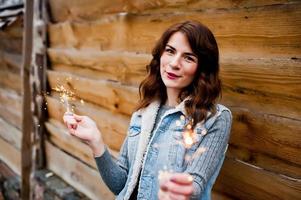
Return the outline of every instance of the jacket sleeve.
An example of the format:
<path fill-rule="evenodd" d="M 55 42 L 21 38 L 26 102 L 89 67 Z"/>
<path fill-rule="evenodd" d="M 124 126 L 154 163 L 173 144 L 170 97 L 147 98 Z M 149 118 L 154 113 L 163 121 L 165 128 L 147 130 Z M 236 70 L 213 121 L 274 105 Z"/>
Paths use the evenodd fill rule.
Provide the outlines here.
<path fill-rule="evenodd" d="M 231 112 L 227 109 L 228 110 L 223 110 L 215 120 L 208 130 L 207 133 L 203 138 L 198 148 L 205 148 L 205 151 L 199 155 L 196 156 L 188 166 L 186 172 L 190 174 L 194 177 L 194 181 L 193 185 L 194 187 L 194 191 L 191 199 L 200 199 L 204 191 L 208 181 L 213 175 L 224 156 L 228 142 L 229 138 L 232 121 L 232 117 Z"/>

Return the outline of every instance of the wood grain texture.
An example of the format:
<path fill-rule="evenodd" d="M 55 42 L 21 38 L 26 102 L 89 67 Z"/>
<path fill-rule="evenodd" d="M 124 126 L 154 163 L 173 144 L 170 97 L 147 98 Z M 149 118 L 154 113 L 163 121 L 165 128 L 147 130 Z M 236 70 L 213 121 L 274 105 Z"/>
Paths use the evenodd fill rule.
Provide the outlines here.
<path fill-rule="evenodd" d="M 13 72 L 15 71 L 8 68 L 10 67 L 6 66 L 0 66 L 0 87 L 5 87 L 9 89 L 14 90 L 19 94 L 21 94 L 21 85 L 20 74 L 15 72 Z"/>
<path fill-rule="evenodd" d="M 63 1 L 51 0 L 49 1 L 51 17 L 53 22 L 72 20 L 96 20 L 100 18 L 105 14 L 114 13 L 126 12 L 131 13 L 159 13 L 174 12 L 180 9 L 182 12 L 186 12 L 194 10 L 215 9 L 228 9 L 250 7 L 264 6 L 276 4 L 281 4 L 297 2 L 293 0 L 259 0 L 255 1 L 243 0 L 238 1 L 230 0 L 215 0 L 207 1 L 203 0 L 199 1 L 183 0 L 179 0 L 175 1 L 171 0 L 150 0 L 146 1 L 136 0 L 121 1 L 121 0 L 106 1 L 88 0 L 90 1 L 76 0 L 67 0 Z"/>
<path fill-rule="evenodd" d="M 0 108 L 0 116 L 8 122 L 14 126 L 21 130 L 22 113 L 21 110 L 22 110 L 21 106 L 22 101 L 21 96 L 14 91 L 9 89 L 0 87 L 0 103 L 1 101 Z"/>
<path fill-rule="evenodd" d="M 0 159 L 8 165 L 10 169 L 11 169 L 17 174 L 20 176 L 21 174 L 21 154 L 19 150 L 18 150 L 12 145 L 0 137 Z"/>
<path fill-rule="evenodd" d="M 133 14 L 122 16 L 115 15 L 111 16 L 104 16 L 97 21 L 80 23 L 74 22 L 66 22 L 55 24 L 49 26 L 50 46 L 64 48 L 69 47 L 86 49 L 109 50 L 118 50 L 149 53 L 164 30 L 172 24 L 185 20 L 192 19 L 200 21 L 206 24 L 213 32 L 216 36 L 221 50 L 222 55 L 229 54 L 234 54 L 238 57 L 271 57 L 275 56 L 282 57 L 300 57 L 301 30 L 300 29 L 301 23 L 300 2 L 294 4 L 276 5 L 264 7 L 244 8 L 229 10 L 217 10 L 213 13 L 210 11 L 201 11 L 177 13 L 145 15 Z"/>
<path fill-rule="evenodd" d="M 148 54 L 140 54 L 127 52 L 109 51 L 85 50 L 67 49 L 49 48 L 48 53 L 52 66 L 55 70 L 70 69 L 68 66 L 81 67 L 83 69 L 77 68 L 81 72 L 74 72 L 78 70 L 72 70 L 73 73 L 81 74 L 81 76 L 85 76 L 96 77 L 96 74 L 101 77 L 108 77 L 105 79 L 117 80 L 124 83 L 131 84 L 135 83 L 137 86 L 142 79 L 142 78 L 146 73 L 146 66 L 150 61 L 152 57 Z"/>
<path fill-rule="evenodd" d="M 100 105 L 112 111 L 112 112 L 124 114 L 129 115 L 133 112 L 137 102 L 139 98 L 138 91 L 136 87 L 125 86 L 115 82 L 103 80 L 99 80 L 91 79 L 74 75 L 69 73 L 64 73 L 52 71 L 48 71 L 48 78 L 51 88 L 54 88 L 58 85 L 62 85 L 70 91 L 74 91 L 76 96 L 80 99 Z"/>
<path fill-rule="evenodd" d="M 232 106 L 241 105 L 257 112 L 262 112 L 298 119 L 301 114 L 301 107 L 299 102 L 301 98 L 301 64 L 300 60 L 284 59 L 275 58 L 269 59 L 251 59 L 227 57 L 221 58 L 221 77 L 224 85 L 223 92 L 223 103 Z M 49 54 L 55 70 L 62 71 L 94 79 L 99 79 L 119 81 L 123 84 L 133 84 L 138 86 L 140 82 L 146 75 L 145 67 L 151 58 L 146 54 L 143 56 L 130 54 L 129 63 L 122 61 L 122 58 L 116 58 L 118 55 L 123 56 L 123 54 L 110 52 L 92 51 L 88 57 L 84 50 L 79 51 L 66 49 L 63 50 L 51 49 Z M 125 68 L 120 68 L 120 63 Z M 135 77 L 135 80 L 130 78 Z M 262 109 L 263 105 L 265 109 Z"/>
<path fill-rule="evenodd" d="M 68 133 L 68 131 L 64 125 L 58 121 L 54 119 L 49 119 L 49 120 L 46 124 L 47 131 L 49 132 L 49 140 L 58 147 L 68 153 L 71 154 L 95 169 L 97 169 L 97 167 L 94 158 L 90 149 L 88 145 L 81 141 L 77 138 L 72 136 Z M 112 156 L 116 158 L 117 158 L 118 154 L 119 153 L 110 149 L 109 150 Z"/>
<path fill-rule="evenodd" d="M 243 107 L 253 112 L 269 114 L 293 119 L 300 120 L 301 112 L 301 107 L 300 103 L 301 97 L 301 62 L 297 60 L 296 61 L 288 59 L 242 59 L 224 58 L 221 63 L 221 76 L 223 83 L 223 98 L 222 102 L 228 106 Z"/>
<path fill-rule="evenodd" d="M 22 135 L 21 131 L 7 122 L 7 121 L 0 117 L 0 127 L 1 127 L 0 131 L 0 135 L 2 138 L 3 139 L 19 151 L 20 151 L 21 147 L 21 141 Z"/>
<path fill-rule="evenodd" d="M 253 166 L 234 160 L 226 158 L 224 163 L 220 174 L 214 187 L 215 190 L 220 191 L 230 196 L 234 196 L 235 199 L 254 200 L 258 200 L 275 199 L 279 200 L 296 199 L 300 199 L 301 189 L 301 184 L 300 180 L 295 180 L 284 177 L 274 173 L 269 172 L 260 168 Z"/>
<path fill-rule="evenodd" d="M 47 161 L 47 168 L 51 170 L 69 184 L 90 198 L 94 200 L 107 200 L 114 199 L 113 195 L 105 185 L 100 176 L 97 170 L 94 169 L 85 164 L 66 153 L 62 151 L 49 142 L 47 140 L 45 144 L 46 149 Z"/>
<path fill-rule="evenodd" d="M 10 70 L 16 73 L 20 73 L 21 64 L 22 60 L 22 56 L 21 54 L 5 52 L 4 50 L 3 55 L 3 60 L 6 64 Z"/>
<path fill-rule="evenodd" d="M 71 102 L 75 107 L 75 113 L 88 116 L 94 120 L 101 131 L 103 136 L 104 142 L 113 150 L 119 151 L 120 148 L 127 133 L 127 129 L 129 124 L 129 117 L 115 113 L 111 113 L 111 112 L 101 107 L 94 105 L 90 103 L 86 103 L 83 105 L 79 103 L 75 102 Z M 58 121 L 62 122 L 63 115 L 65 111 L 64 107 L 57 98 L 52 97 L 48 96 L 47 99 L 48 105 L 48 109 L 49 117 L 57 120 Z"/>
<path fill-rule="evenodd" d="M 301 128 L 301 121 L 272 115 L 265 114 L 255 113 L 244 108 L 236 107 L 230 107 L 233 114 L 232 134 L 230 140 L 230 144 L 240 147 L 246 148 L 252 151 L 268 155 L 273 158 L 277 158 L 286 162 L 291 163 L 297 164 L 300 169 L 301 163 L 301 159 L 299 155 L 301 150 L 300 146 L 301 142 L 301 134 L 300 136 Z"/>
<path fill-rule="evenodd" d="M 300 165 L 297 165 L 291 162 L 272 156 L 267 155 L 263 153 L 259 153 L 255 151 L 245 148 L 231 144 L 230 143 L 227 153 L 227 157 L 233 159 L 237 159 L 242 161 L 253 165 L 264 169 L 266 170 L 280 175 L 281 174 L 286 176 L 289 177 L 297 179 L 301 179 L 301 169 Z"/>

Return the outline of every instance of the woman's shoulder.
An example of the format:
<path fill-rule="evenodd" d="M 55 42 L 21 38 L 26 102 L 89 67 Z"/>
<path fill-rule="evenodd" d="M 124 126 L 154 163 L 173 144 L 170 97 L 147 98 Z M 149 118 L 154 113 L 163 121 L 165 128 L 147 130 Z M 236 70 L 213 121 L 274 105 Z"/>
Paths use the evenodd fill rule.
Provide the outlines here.
<path fill-rule="evenodd" d="M 216 107 L 216 112 L 214 114 L 210 114 L 206 121 L 205 121 L 203 125 L 204 125 L 207 130 L 211 128 L 213 125 L 219 121 L 226 121 L 230 123 L 232 123 L 232 114 L 230 110 L 230 109 L 225 106 L 221 104 L 217 104 Z"/>

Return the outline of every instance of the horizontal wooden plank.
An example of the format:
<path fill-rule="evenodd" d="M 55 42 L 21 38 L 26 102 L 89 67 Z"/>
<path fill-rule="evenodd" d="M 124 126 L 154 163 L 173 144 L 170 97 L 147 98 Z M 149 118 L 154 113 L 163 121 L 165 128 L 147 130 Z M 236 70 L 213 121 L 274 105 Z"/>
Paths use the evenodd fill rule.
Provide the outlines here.
<path fill-rule="evenodd" d="M 0 87 L 6 87 L 10 89 L 14 90 L 19 94 L 21 94 L 21 87 L 22 85 L 21 78 L 20 74 L 13 72 L 9 69 L 10 68 L 5 66 L 0 68 Z"/>
<path fill-rule="evenodd" d="M 20 176 L 21 174 L 21 154 L 19 150 L 18 150 L 12 145 L 0 137 L 0 159 L 10 167 L 14 172 Z"/>
<path fill-rule="evenodd" d="M 98 127 L 101 131 L 103 136 L 104 142 L 113 150 L 119 151 L 120 148 L 127 133 L 127 128 L 129 124 L 129 117 L 115 113 L 115 114 L 105 109 L 87 102 L 83 105 L 79 103 L 75 102 L 69 102 L 76 107 L 74 112 L 81 115 L 86 115 L 93 119 L 96 123 Z M 63 115 L 66 109 L 60 102 L 57 98 L 48 96 L 47 99 L 49 117 L 57 120 L 58 121 L 62 122 Z"/>
<path fill-rule="evenodd" d="M 21 148 L 21 143 L 22 135 L 21 131 L 7 122 L 2 118 L 0 116 L 0 136 L 9 143 L 17 149 L 20 150 Z"/>
<path fill-rule="evenodd" d="M 103 15 L 109 13 L 127 12 L 132 13 L 144 13 L 173 12 L 181 10 L 183 12 L 194 10 L 215 9 L 228 8 L 228 9 L 248 7 L 263 6 L 277 4 L 282 4 L 296 2 L 292 0 L 261 0 L 253 1 L 243 0 L 239 1 L 227 0 L 200 1 L 182 0 L 175 1 L 167 0 L 163 1 L 153 0 L 144 1 L 134 0 L 123 1 L 119 0 L 109 1 L 103 1 L 91 0 L 87 1 L 73 0 L 68 0 L 62 1 L 58 3 L 54 0 L 50 0 L 49 2 L 52 21 L 81 20 L 94 20 L 98 19 Z"/>
<path fill-rule="evenodd" d="M 65 65 L 79 66 L 83 67 L 82 71 L 91 74 L 98 71 L 104 73 L 108 75 L 107 79 L 117 80 L 129 83 L 134 82 L 138 82 L 135 77 L 146 73 L 146 66 L 150 61 L 152 57 L 148 54 L 139 54 L 126 52 L 110 51 L 105 51 L 85 50 L 81 51 L 73 49 L 63 49 L 51 48 L 47 50 L 52 65 L 55 69 L 59 69 L 62 66 L 58 64 L 63 64 L 62 68 L 63 67 L 67 67 Z M 87 72 L 90 68 L 91 73 Z"/>
<path fill-rule="evenodd" d="M 47 159 L 47 168 L 51 170 L 69 184 L 90 198 L 94 200 L 105 200 L 114 199 L 113 195 L 105 185 L 100 176 L 97 170 L 94 169 L 85 164 L 66 153 L 62 151 L 50 143 L 51 142 L 45 141 L 45 147 Z"/>
<path fill-rule="evenodd" d="M 5 35 L 3 36 L 0 35 L 0 48 L 8 52 L 19 53 L 17 54 L 22 54 L 22 38 L 13 38 L 13 39 L 6 36 Z"/>
<path fill-rule="evenodd" d="M 21 106 L 22 100 L 21 96 L 14 91 L 6 88 L 0 87 L 0 103 L 1 101 L 0 108 L 0 116 L 8 122 L 19 129 L 20 130 L 21 130 L 22 122 L 22 108 Z"/>
<path fill-rule="evenodd" d="M 7 65 L 10 70 L 10 71 L 14 72 L 18 74 L 20 74 L 20 70 L 22 62 L 22 55 L 20 54 L 7 52 L 6 51 L 2 52 L 3 59 L 2 57 L 4 63 Z"/>
<path fill-rule="evenodd" d="M 290 164 L 297 165 L 300 169 L 301 165 L 301 157 L 299 156 L 301 152 L 301 134 L 300 136 L 301 128 L 301 121 L 293 119 L 272 115 L 257 113 L 252 112 L 247 109 L 238 107 L 229 107 L 232 111 L 233 115 L 232 134 L 229 143 L 237 147 L 245 148 L 255 153 L 260 153 L 275 159 L 279 159 Z"/>
<path fill-rule="evenodd" d="M 23 36 L 23 18 L 24 17 L 20 16 L 18 17 L 17 17 L 16 21 L 14 21 L 11 25 L 6 27 L 0 31 L 0 38 L 2 39 L 3 37 L 14 38 L 22 38 Z"/>
<path fill-rule="evenodd" d="M 227 153 L 227 157 L 230 158 L 234 159 L 238 159 L 269 171 L 273 172 L 273 173 L 285 175 L 285 176 L 297 179 L 301 179 L 301 166 L 275 157 L 266 155 L 264 153 L 260 153 L 252 151 L 246 148 L 239 147 L 230 144 Z"/>
<path fill-rule="evenodd" d="M 116 112 L 129 115 L 133 112 L 136 104 L 139 98 L 138 93 L 138 89 L 135 87 L 125 86 L 115 82 L 103 80 L 99 80 L 91 79 L 74 75 L 69 73 L 64 73 L 53 71 L 47 71 L 48 78 L 51 88 L 54 88 L 60 85 L 62 85 L 69 90 L 74 92 L 76 96 L 80 99 L 94 103 L 106 108 L 116 113 Z"/>
<path fill-rule="evenodd" d="M 242 105 L 257 112 L 262 112 L 298 119 L 301 114 L 299 102 L 301 98 L 301 75 L 300 60 L 282 59 L 275 58 L 271 59 L 249 59 L 225 57 L 221 59 L 221 75 L 224 87 L 223 90 L 223 103 L 231 106 Z M 143 57 L 131 55 L 131 62 L 127 63 L 115 57 L 118 53 L 95 51 L 86 57 L 84 49 L 78 51 L 65 49 L 63 50 L 51 49 L 50 53 L 55 70 L 62 71 L 93 79 L 114 80 L 124 84 L 133 84 L 133 80 L 137 86 L 146 74 L 145 67 L 150 59 L 145 53 Z M 122 70 L 119 66 L 120 61 L 126 70 Z M 93 70 L 86 69 L 91 67 L 93 65 Z M 135 77 L 135 79 L 126 80 L 132 77 Z M 99 90 L 94 90 L 96 94 Z M 264 111 L 261 106 L 265 107 Z"/>
<path fill-rule="evenodd" d="M 251 112 L 243 108 L 231 107 L 234 116 L 233 123 L 232 133 L 230 141 L 230 144 L 237 147 L 246 149 L 250 151 L 254 154 L 260 154 L 257 159 L 260 159 L 261 154 L 273 161 L 275 165 L 279 164 L 279 168 L 268 165 L 263 160 L 261 166 L 278 172 L 279 173 L 283 173 L 294 177 L 298 172 L 293 170 L 299 169 L 301 162 L 299 155 L 301 150 L 300 146 L 301 142 L 301 135 L 299 134 L 301 131 L 300 121 L 295 120 L 278 116 Z M 116 121 L 112 115 L 112 114 L 106 117 L 100 107 L 94 107 L 88 112 L 88 105 L 82 106 L 83 113 L 84 113 L 96 120 L 104 135 L 105 141 L 113 150 L 118 150 L 125 136 L 121 133 L 125 133 L 128 125 L 125 121 L 123 126 L 117 131 L 115 125 Z M 59 104 L 59 101 L 49 97 L 48 103 L 49 107 L 49 113 L 51 117 L 61 121 L 64 110 L 63 106 Z M 292 165 L 291 167 L 282 170 L 280 166 L 287 166 Z M 296 168 L 292 166 L 297 166 Z"/>
<path fill-rule="evenodd" d="M 92 153 L 90 149 L 87 144 L 86 144 L 75 137 L 71 136 L 64 125 L 58 121 L 54 119 L 49 119 L 49 121 L 45 123 L 48 132 L 50 133 L 49 138 L 50 141 L 58 147 L 68 153 L 75 157 L 76 157 L 90 166 L 96 169 L 97 169 L 97 167 Z M 117 158 L 118 154 L 118 152 L 109 149 L 110 152 L 113 157 Z"/>
<path fill-rule="evenodd" d="M 301 114 L 301 108 L 299 102 L 301 98 L 301 69 L 300 61 L 275 59 L 238 59 L 224 59 L 221 64 L 221 76 L 223 83 L 223 100 L 222 102 L 230 106 L 235 106 L 244 107 L 250 110 L 261 113 L 265 113 L 273 115 L 277 115 L 298 120 Z"/>
<path fill-rule="evenodd" d="M 84 162 L 95 169 L 97 169 L 97 167 L 91 151 L 89 147 L 78 139 L 70 135 L 65 127 L 62 126 L 58 121 L 50 119 L 49 122 L 46 122 L 46 126 L 47 130 L 50 134 L 49 135 L 49 140 L 58 147 L 68 153 L 75 157 Z"/>
<path fill-rule="evenodd" d="M 292 199 L 300 199 L 301 189 L 301 184 L 300 180 L 294 180 L 275 174 L 254 166 L 248 165 L 239 161 L 226 158 L 224 163 L 220 174 L 214 187 L 215 190 L 220 191 L 227 194 L 235 199 L 256 200 L 277 199 L 281 200 Z"/>
<path fill-rule="evenodd" d="M 103 71 L 100 71 L 80 66 L 73 65 L 57 64 L 53 64 L 51 68 L 51 69 L 55 71 L 65 73 L 63 72 L 71 73 L 77 76 L 95 79 L 104 80 L 117 81 L 125 85 L 130 85 L 135 86 L 139 85 L 144 78 L 145 75 L 143 74 L 132 72 L 134 73 L 126 73 L 122 71 L 118 71 L 117 73 L 111 73 Z"/>
<path fill-rule="evenodd" d="M 49 28 L 50 43 L 51 47 L 61 47 L 84 48 L 102 50 L 119 50 L 149 53 L 164 30 L 173 23 L 189 19 L 197 20 L 206 24 L 216 34 L 222 55 L 229 54 L 238 57 L 271 57 L 275 56 L 282 57 L 300 57 L 301 51 L 301 30 L 297 27 L 301 26 L 301 3 L 296 4 L 278 5 L 256 8 L 245 8 L 229 10 L 220 9 L 214 12 L 204 11 L 200 11 L 170 14 L 137 15 L 126 15 L 121 18 L 117 15 L 111 16 L 105 16 L 97 21 L 88 23 L 84 22 L 67 22 L 50 25 Z"/>

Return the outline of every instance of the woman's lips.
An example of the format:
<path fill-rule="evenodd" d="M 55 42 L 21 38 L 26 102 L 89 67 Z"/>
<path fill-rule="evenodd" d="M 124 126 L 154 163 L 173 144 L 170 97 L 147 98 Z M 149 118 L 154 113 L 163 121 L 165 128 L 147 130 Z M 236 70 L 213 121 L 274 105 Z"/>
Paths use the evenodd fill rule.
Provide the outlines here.
<path fill-rule="evenodd" d="M 181 76 L 176 75 L 176 74 L 168 72 L 165 73 L 167 73 L 167 77 L 172 80 L 179 78 Z"/>

